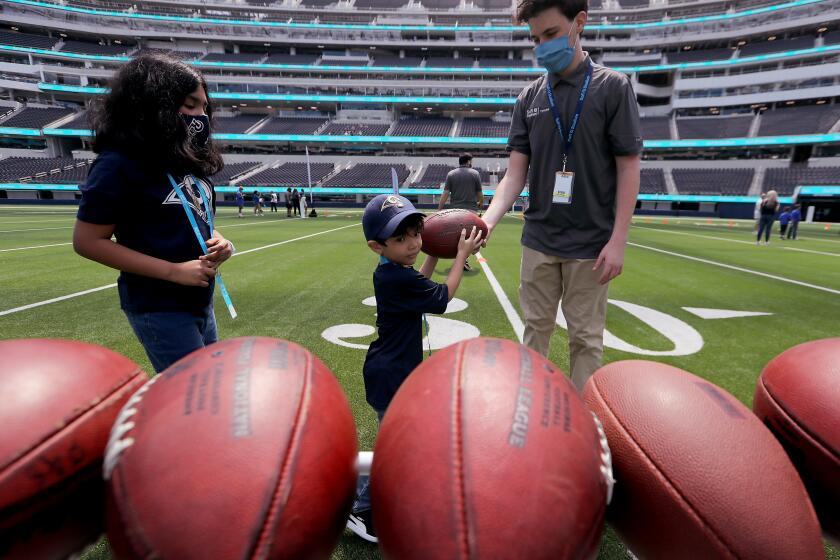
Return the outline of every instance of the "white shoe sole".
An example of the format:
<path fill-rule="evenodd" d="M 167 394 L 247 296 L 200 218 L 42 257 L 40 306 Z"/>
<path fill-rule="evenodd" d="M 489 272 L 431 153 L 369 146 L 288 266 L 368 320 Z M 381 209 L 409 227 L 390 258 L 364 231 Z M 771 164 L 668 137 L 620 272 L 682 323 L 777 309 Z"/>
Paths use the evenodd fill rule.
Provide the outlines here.
<path fill-rule="evenodd" d="M 378 542 L 378 539 L 374 536 L 369 535 L 366 531 L 365 525 L 359 521 L 356 521 L 356 519 L 352 514 L 348 520 L 346 526 L 349 529 L 358 536 L 363 539 L 369 542 L 376 543 Z"/>

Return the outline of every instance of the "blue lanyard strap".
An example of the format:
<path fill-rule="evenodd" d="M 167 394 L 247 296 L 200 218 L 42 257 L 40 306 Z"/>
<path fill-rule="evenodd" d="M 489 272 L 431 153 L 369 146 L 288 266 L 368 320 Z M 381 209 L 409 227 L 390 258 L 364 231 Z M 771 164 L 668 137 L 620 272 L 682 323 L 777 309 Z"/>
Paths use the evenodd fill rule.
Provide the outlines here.
<path fill-rule="evenodd" d="M 580 118 L 591 80 L 593 70 L 593 66 L 591 60 L 587 66 L 586 72 L 579 96 L 576 108 L 569 127 L 568 135 L 564 135 L 562 121 L 557 106 L 553 92 L 549 74 L 545 78 L 546 90 L 549 103 L 557 129 L 563 142 L 563 168 L 564 172 L 568 155 L 571 151 L 576 128 L 579 122 Z"/>
<path fill-rule="evenodd" d="M 208 248 L 185 195 L 179 184 L 175 181 L 171 174 L 167 174 L 168 178 L 177 194 L 183 208 L 204 254 L 209 253 Z M 197 188 L 207 215 L 207 221 L 210 228 L 211 234 L 214 229 L 213 210 L 201 184 L 193 176 L 189 174 L 189 178 Z M 234 308 L 231 299 L 220 274 L 217 269 L 216 275 L 217 283 L 219 286 L 221 294 L 230 314 L 233 319 L 237 318 L 237 313 Z"/>

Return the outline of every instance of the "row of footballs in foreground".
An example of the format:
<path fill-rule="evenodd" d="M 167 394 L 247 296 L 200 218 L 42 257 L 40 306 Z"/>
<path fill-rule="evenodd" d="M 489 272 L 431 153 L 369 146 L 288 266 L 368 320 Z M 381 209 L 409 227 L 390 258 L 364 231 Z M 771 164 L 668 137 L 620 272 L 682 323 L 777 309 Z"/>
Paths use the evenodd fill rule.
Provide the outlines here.
<path fill-rule="evenodd" d="M 524 346 L 502 339 L 474 338 L 449 346 L 422 363 L 403 384 L 388 410 L 376 439 L 371 474 L 373 514 L 382 554 L 390 559 L 592 559 L 597 553 L 606 518 L 638 558 L 822 559 L 821 528 L 829 538 L 840 537 L 840 338 L 808 342 L 785 351 L 768 364 L 757 381 L 753 412 L 720 387 L 675 367 L 650 361 L 617 361 L 597 370 L 580 395 L 556 366 Z M 130 360 L 108 349 L 77 341 L 36 339 L 0 341 L 0 558 L 63 558 L 106 533 L 117 558 L 208 559 L 271 558 L 329 558 L 345 526 L 357 480 L 357 435 L 349 404 L 332 372 L 300 344 L 272 338 L 237 338 L 220 342 L 187 356 L 151 380 Z"/>

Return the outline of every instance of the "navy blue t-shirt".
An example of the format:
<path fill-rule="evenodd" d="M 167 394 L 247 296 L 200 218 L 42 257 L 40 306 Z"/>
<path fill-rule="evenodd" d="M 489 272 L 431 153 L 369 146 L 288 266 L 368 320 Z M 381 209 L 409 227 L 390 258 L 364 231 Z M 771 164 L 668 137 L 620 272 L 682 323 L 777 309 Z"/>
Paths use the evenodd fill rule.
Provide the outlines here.
<path fill-rule="evenodd" d="M 87 223 L 103 225 L 115 224 L 114 235 L 118 243 L 141 253 L 176 263 L 197 259 L 203 252 L 175 190 L 164 172 L 149 171 L 141 164 L 119 152 L 105 150 L 94 160 L 85 183 L 81 186 L 82 196 L 77 218 Z M 212 302 L 214 283 L 212 279 L 208 287 L 192 287 L 121 271 L 118 281 L 121 308 L 131 312 L 172 311 L 187 311 L 200 312 Z M 205 239 L 212 237 L 206 209 L 196 186 L 183 174 L 172 174 L 188 198 L 199 228 Z M 205 179 L 197 178 L 213 207 L 211 211 L 215 212 L 215 194 L 212 184 Z"/>
<path fill-rule="evenodd" d="M 421 363 L 423 358 L 422 339 L 422 313 L 442 314 L 446 309 L 448 301 L 448 287 L 428 279 L 412 268 L 386 262 L 378 266 L 373 275 L 374 288 L 377 306 L 377 318 L 378 338 L 369 346 L 363 370 L 367 401 L 375 410 L 384 411 L 403 382 L 413 369 Z"/>

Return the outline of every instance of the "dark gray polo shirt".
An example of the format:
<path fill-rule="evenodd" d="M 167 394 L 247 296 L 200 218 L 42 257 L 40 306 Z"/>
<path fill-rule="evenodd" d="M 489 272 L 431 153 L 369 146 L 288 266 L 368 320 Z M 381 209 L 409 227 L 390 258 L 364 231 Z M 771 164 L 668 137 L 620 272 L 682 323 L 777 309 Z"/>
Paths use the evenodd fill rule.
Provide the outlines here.
<path fill-rule="evenodd" d="M 450 171 L 447 175 L 444 189 L 450 192 L 449 204 L 451 208 L 464 209 L 475 211 L 478 209 L 478 195 L 481 191 L 481 177 L 478 171 L 466 166 L 461 166 Z"/>
<path fill-rule="evenodd" d="M 609 240 L 614 226 L 617 183 L 615 156 L 639 154 L 643 150 L 637 104 L 629 78 L 623 74 L 594 63 L 592 79 L 574 138 L 566 169 L 575 173 L 572 204 L 552 204 L 555 175 L 562 167 L 563 142 L 555 125 L 545 89 L 546 74 L 537 79 L 521 92 L 515 104 L 507 148 L 530 156 L 528 179 L 530 198 L 521 243 L 526 246 L 544 253 L 567 258 L 595 259 Z M 552 73 L 550 79 L 565 135 L 575 110 L 590 56 L 585 52 L 585 58 L 571 76 L 563 79 Z"/>

